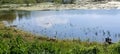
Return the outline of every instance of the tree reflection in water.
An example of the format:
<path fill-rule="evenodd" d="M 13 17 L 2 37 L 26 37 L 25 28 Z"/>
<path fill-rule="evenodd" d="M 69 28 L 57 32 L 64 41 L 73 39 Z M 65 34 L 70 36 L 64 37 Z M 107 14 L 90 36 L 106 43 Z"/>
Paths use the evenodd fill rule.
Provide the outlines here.
<path fill-rule="evenodd" d="M 19 20 L 23 19 L 24 18 L 29 19 L 31 14 L 31 11 L 17 11 L 17 15 Z"/>
<path fill-rule="evenodd" d="M 23 18 L 29 19 L 30 17 L 31 12 L 29 11 L 0 11 L 0 21 L 8 21 L 6 22 L 11 23 L 15 20 L 16 20 L 17 17 L 19 21 L 20 20 Z"/>
<path fill-rule="evenodd" d="M 12 22 L 16 19 L 16 15 L 15 11 L 0 11 L 0 21 L 6 21 L 10 23 Z"/>

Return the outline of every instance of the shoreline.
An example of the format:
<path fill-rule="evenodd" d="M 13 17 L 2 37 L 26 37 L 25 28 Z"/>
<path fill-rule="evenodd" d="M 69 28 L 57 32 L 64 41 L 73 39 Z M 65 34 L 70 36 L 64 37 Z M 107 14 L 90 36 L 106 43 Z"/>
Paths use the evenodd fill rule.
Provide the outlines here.
<path fill-rule="evenodd" d="M 16 53 L 22 54 L 27 53 L 27 54 L 31 53 L 36 54 L 42 54 L 43 52 L 53 54 L 72 54 L 70 53 L 75 54 L 92 54 L 90 53 L 94 54 L 99 53 L 106 54 L 110 53 L 109 54 L 118 53 L 118 54 L 120 53 L 119 51 L 120 43 L 118 42 L 119 43 L 110 44 L 106 43 L 92 42 L 87 41 L 73 40 L 56 40 L 50 39 L 43 37 L 35 37 L 35 35 L 32 35 L 28 33 L 14 29 L 14 27 L 5 27 L 5 26 L 0 20 L 0 40 L 1 38 L 0 44 L 2 49 L 3 49 L 5 50 L 0 50 L 1 53 L 2 51 L 2 54 L 6 53 L 7 54 L 11 54 L 11 51 L 14 54 L 18 54 Z M 118 51 L 114 50 L 112 49 L 118 49 Z"/>
<path fill-rule="evenodd" d="M 14 6 L 16 5 L 14 4 L 9 5 L 9 8 L 1 8 L 0 10 L 24 10 L 28 11 L 35 10 L 42 10 L 40 11 L 44 10 L 42 11 L 53 10 L 102 10 L 100 9 L 105 10 L 103 9 L 108 10 L 115 9 L 119 10 L 120 8 L 120 2 L 116 1 L 118 2 L 114 1 L 110 1 L 112 2 L 102 3 L 95 3 L 81 4 L 59 4 L 49 3 L 45 3 L 35 4 L 28 7 L 27 7 L 23 5 L 23 6 L 18 5 Z M 22 4 L 21 3 L 21 5 L 22 5 Z M 7 6 L 7 5 L 6 4 L 6 6 Z"/>
<path fill-rule="evenodd" d="M 11 26 L 5 26 L 4 22 L 0 21 L 0 36 L 1 34 L 7 34 L 7 35 L 10 35 L 11 37 L 17 37 L 17 36 L 20 36 L 26 39 L 27 41 L 34 41 L 35 39 L 38 39 L 38 41 L 48 41 L 49 42 L 49 41 L 52 41 L 52 42 L 75 42 L 75 43 L 88 43 L 89 44 L 89 43 L 96 43 L 96 44 L 105 44 L 104 42 L 102 43 L 102 42 L 96 42 L 96 41 L 88 41 L 88 40 L 84 40 L 84 41 L 81 40 L 76 38 L 76 39 L 60 39 L 55 37 L 47 37 L 48 36 L 38 35 L 38 34 L 32 34 L 33 33 L 27 32 L 27 31 L 21 30 L 16 28 L 17 28 L 11 25 Z M 12 36 L 11 35 L 12 35 Z"/>

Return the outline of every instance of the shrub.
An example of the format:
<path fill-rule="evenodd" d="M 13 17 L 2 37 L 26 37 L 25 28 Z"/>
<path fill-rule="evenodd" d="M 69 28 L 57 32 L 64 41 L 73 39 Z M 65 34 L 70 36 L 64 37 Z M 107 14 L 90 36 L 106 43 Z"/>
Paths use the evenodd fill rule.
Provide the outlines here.
<path fill-rule="evenodd" d="M 110 45 L 108 49 L 109 49 L 109 53 L 114 54 L 120 54 L 120 43 L 115 44 L 111 45 Z"/>
<path fill-rule="evenodd" d="M 3 34 L 3 38 L 12 38 L 13 34 L 9 32 Z"/>
<path fill-rule="evenodd" d="M 78 47 L 74 47 L 69 53 L 74 54 L 98 54 L 100 50 L 96 47 L 92 47 L 86 48 L 87 47 L 82 47 L 76 46 Z"/>

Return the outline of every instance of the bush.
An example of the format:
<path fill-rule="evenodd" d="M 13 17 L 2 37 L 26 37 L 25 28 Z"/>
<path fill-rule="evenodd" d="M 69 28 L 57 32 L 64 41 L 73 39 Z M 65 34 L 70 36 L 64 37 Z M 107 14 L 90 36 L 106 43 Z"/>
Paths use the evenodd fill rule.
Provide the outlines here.
<path fill-rule="evenodd" d="M 109 48 L 109 53 L 114 54 L 120 54 L 120 43 L 116 43 L 118 44 L 114 44 L 110 46 L 109 46 L 108 50 Z"/>
<path fill-rule="evenodd" d="M 28 46 L 28 42 L 27 44 L 26 41 L 20 36 L 18 36 L 14 39 L 10 39 L 9 46 L 10 44 L 10 54 L 20 54 L 27 53 L 27 49 L 29 45 Z"/>
<path fill-rule="evenodd" d="M 82 47 L 76 46 L 78 47 L 74 47 L 71 51 L 71 52 L 68 53 L 75 54 L 98 54 L 100 50 L 96 47 L 92 47 L 86 48 L 87 47 Z"/>
<path fill-rule="evenodd" d="M 9 33 L 9 32 L 5 33 L 4 32 L 3 38 L 12 38 L 13 34 Z"/>

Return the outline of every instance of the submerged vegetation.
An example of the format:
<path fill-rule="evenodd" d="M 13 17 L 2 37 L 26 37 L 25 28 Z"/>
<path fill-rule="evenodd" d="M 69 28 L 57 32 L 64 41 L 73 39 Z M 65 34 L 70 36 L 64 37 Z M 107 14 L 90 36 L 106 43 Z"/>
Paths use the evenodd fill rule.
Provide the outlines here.
<path fill-rule="evenodd" d="M 2 24 L 4 23 L 0 23 L 0 54 L 120 54 L 120 43 L 115 43 L 110 45 L 108 44 L 94 42 L 90 42 L 77 40 L 58 40 L 50 38 L 44 37 L 40 37 L 33 35 L 30 34 L 16 29 L 11 27 L 6 27 Z"/>

